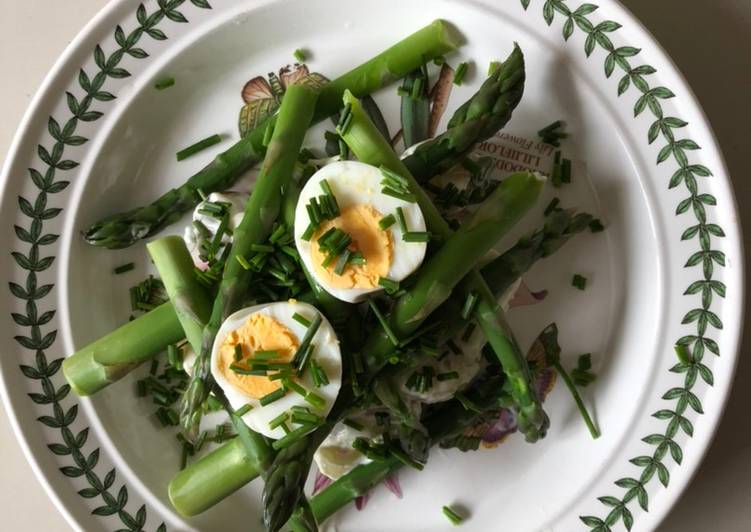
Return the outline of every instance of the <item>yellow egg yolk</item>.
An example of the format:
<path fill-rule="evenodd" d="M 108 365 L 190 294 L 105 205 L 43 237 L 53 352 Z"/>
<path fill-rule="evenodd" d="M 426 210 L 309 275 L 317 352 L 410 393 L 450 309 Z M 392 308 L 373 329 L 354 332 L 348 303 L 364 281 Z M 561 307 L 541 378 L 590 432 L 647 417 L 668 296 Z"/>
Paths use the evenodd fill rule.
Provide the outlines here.
<path fill-rule="evenodd" d="M 383 216 L 370 204 L 358 204 L 343 208 L 338 217 L 322 223 L 312 238 L 312 259 L 316 277 L 332 287 L 341 289 L 358 288 L 373 288 L 378 286 L 379 277 L 387 277 L 391 266 L 393 253 L 393 244 L 390 230 L 383 230 L 377 225 Z M 337 228 L 348 234 L 353 239 L 349 249 L 353 251 L 359 251 L 365 259 L 365 264 L 348 264 L 341 275 L 335 273 L 336 260 L 327 267 L 321 266 L 327 257 L 316 243 L 319 237 L 332 228 Z"/>
<path fill-rule="evenodd" d="M 272 381 L 266 376 L 242 375 L 232 370 L 230 366 L 234 364 L 244 369 L 248 369 L 249 363 L 253 361 L 253 354 L 257 351 L 275 351 L 279 354 L 272 362 L 290 362 L 299 346 L 298 340 L 295 334 L 277 320 L 264 314 L 257 313 L 250 316 L 242 326 L 226 335 L 220 348 L 218 366 L 223 375 L 234 388 L 251 398 L 258 399 L 275 391 L 281 387 L 281 380 Z M 236 344 L 242 347 L 243 357 L 240 362 L 235 360 L 235 354 Z"/>

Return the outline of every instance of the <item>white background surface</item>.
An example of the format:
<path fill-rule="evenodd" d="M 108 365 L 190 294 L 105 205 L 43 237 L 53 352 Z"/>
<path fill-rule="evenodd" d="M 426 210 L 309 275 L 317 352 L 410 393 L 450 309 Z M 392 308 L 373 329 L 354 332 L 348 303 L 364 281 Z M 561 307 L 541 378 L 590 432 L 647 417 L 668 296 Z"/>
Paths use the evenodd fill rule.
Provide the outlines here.
<path fill-rule="evenodd" d="M 747 249 L 751 251 L 751 214 L 745 207 L 751 200 L 751 159 L 749 155 L 749 126 L 751 119 L 751 2 L 747 0 L 660 0 L 623 0 L 656 36 L 687 77 L 711 121 L 727 161 L 739 202 Z M 105 4 L 105 0 L 0 0 L 0 156 L 4 159 L 14 132 L 31 97 L 58 56 L 86 22 Z M 688 532 L 712 530 L 723 532 L 746 532 L 751 520 L 751 389 L 745 382 L 751 377 L 751 360 L 747 359 L 741 352 L 735 386 L 717 436 L 694 481 L 660 529 L 669 532 Z M 0 408 L 0 512 L 3 530 L 56 532 L 70 529 L 47 497 L 24 458 L 9 425 L 5 412 Z M 751 313 L 747 313 L 745 331 L 751 334 Z"/>

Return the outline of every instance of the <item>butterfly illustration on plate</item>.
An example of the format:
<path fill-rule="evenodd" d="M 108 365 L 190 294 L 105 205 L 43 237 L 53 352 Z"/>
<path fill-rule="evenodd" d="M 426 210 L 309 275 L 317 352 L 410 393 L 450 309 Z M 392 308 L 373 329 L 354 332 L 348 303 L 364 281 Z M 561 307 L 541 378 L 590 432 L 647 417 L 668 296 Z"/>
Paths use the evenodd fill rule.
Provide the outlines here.
<path fill-rule="evenodd" d="M 278 73 L 271 72 L 266 76 L 257 76 L 249 80 L 243 87 L 241 93 L 242 98 L 245 103 L 240 111 L 238 123 L 240 135 L 243 137 L 267 118 L 276 112 L 287 87 L 294 84 L 304 84 L 315 88 L 319 88 L 326 84 L 329 80 L 319 73 L 311 72 L 305 64 L 296 63 L 279 69 Z"/>

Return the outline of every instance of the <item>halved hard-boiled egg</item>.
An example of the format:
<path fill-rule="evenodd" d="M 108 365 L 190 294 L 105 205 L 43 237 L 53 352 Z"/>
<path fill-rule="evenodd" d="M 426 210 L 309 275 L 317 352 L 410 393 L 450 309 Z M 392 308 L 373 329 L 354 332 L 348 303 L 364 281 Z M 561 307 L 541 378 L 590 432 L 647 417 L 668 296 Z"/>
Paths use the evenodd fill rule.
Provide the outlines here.
<path fill-rule="evenodd" d="M 306 267 L 318 283 L 333 296 L 348 302 L 358 302 L 371 293 L 403 280 L 420 266 L 425 255 L 428 237 L 423 215 L 418 205 L 406 190 L 399 188 L 399 182 L 388 178 L 379 168 L 355 161 L 338 161 L 325 166 L 312 175 L 302 190 L 296 207 L 294 233 L 296 246 Z"/>
<path fill-rule="evenodd" d="M 342 361 L 338 340 L 333 328 L 326 318 L 311 305 L 290 300 L 245 308 L 229 316 L 221 326 L 212 349 L 211 371 L 215 381 L 223 390 L 233 410 L 248 410 L 242 418 L 250 428 L 270 438 L 279 439 L 291 431 L 306 426 L 313 426 L 328 415 L 341 387 Z"/>

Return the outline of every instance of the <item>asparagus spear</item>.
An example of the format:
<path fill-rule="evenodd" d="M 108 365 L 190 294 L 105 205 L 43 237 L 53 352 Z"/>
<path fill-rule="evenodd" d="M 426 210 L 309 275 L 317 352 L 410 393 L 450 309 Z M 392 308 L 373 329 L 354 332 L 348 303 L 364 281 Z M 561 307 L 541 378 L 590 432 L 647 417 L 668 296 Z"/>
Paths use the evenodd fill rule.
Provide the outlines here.
<path fill-rule="evenodd" d="M 133 320 L 83 348 L 64 360 L 62 366 L 66 379 L 75 393 L 80 396 L 91 395 L 121 378 L 141 363 L 164 351 L 169 344 L 175 343 L 184 338 L 184 332 L 172 305 L 168 302 Z"/>
<path fill-rule="evenodd" d="M 272 225 L 280 215 L 284 188 L 289 184 L 305 132 L 310 123 L 317 95 L 312 89 L 301 85 L 290 86 L 282 102 L 263 164 L 252 194 L 247 202 L 243 219 L 233 234 L 233 244 L 227 260 L 209 321 L 203 331 L 201 346 L 188 387 L 183 397 L 181 408 L 181 419 L 186 436 L 192 440 L 197 434 L 202 405 L 209 393 L 210 355 L 214 340 L 221 324 L 227 316 L 239 308 L 252 276 L 251 271 L 244 269 L 236 258 L 249 254 L 252 244 L 261 244 L 268 238 Z"/>
<path fill-rule="evenodd" d="M 481 327 L 511 382 L 512 393 L 518 404 L 519 426 L 528 441 L 533 442 L 545 435 L 549 421 L 531 384 L 531 377 L 526 361 L 502 315 L 501 310 L 487 285 L 477 271 L 466 271 L 469 275 L 463 286 L 466 295 L 473 294 L 479 297 L 476 316 Z M 351 93 L 345 92 L 344 101 L 350 107 L 352 119 L 346 131 L 341 132 L 343 138 L 353 153 L 363 162 L 387 168 L 405 178 L 423 213 L 429 231 L 445 239 L 451 234 L 451 230 L 425 191 L 418 183 L 370 121 L 357 100 Z M 423 312 L 422 319 L 448 297 L 453 287 L 438 284 L 427 287 L 432 291 L 430 300 L 420 302 L 419 308 L 414 301 L 398 301 L 390 318 L 395 331 L 413 325 L 400 314 L 402 306 L 408 306 L 412 312 Z M 522 184 L 524 175 L 527 181 L 536 181 L 536 186 L 527 188 L 528 196 L 522 195 L 509 201 L 507 222 L 515 222 L 538 197 L 542 183 L 531 174 L 520 173 L 506 179 L 498 188 L 502 189 L 517 183 Z M 480 207 L 471 221 L 458 230 L 474 232 L 499 214 L 491 209 Z M 388 345 L 384 334 L 375 344 L 366 344 L 365 352 L 370 363 L 378 360 Z M 468 102 L 460 116 L 473 117 L 478 106 Z M 421 269 L 421 274 L 430 266 L 430 262 Z M 521 53 L 516 46 L 514 52 L 521 58 Z M 460 249 L 452 252 L 464 253 Z M 443 252 L 444 245 L 438 254 Z"/>
<path fill-rule="evenodd" d="M 90 244 L 114 249 L 128 247 L 140 239 L 153 235 L 181 218 L 182 214 L 194 207 L 200 199 L 197 191 L 201 189 L 205 193 L 226 189 L 241 175 L 263 158 L 266 151 L 263 141 L 267 127 L 272 127 L 277 118 L 272 116 L 190 178 L 181 186 L 169 191 L 148 205 L 110 216 L 95 223 L 84 233 L 85 240 Z M 313 121 L 318 122 L 340 110 L 343 91 L 347 89 L 360 96 L 364 96 L 405 75 L 426 61 L 454 51 L 460 44 L 460 37 L 446 21 L 436 20 L 378 55 L 332 81 L 321 89 Z"/>
<path fill-rule="evenodd" d="M 512 52 L 499 68 L 494 71 L 472 97 L 456 111 L 449 122 L 446 132 L 418 146 L 412 154 L 404 159 L 404 164 L 418 181 L 423 181 L 450 168 L 459 162 L 479 143 L 494 135 L 498 131 L 510 120 L 512 113 L 522 96 L 524 88 L 525 74 L 524 56 L 516 44 Z"/>
<path fill-rule="evenodd" d="M 159 272 L 170 300 L 179 319 L 186 337 L 194 352 L 199 352 L 201 345 L 202 332 L 211 312 L 211 302 L 203 287 L 195 278 L 193 261 L 183 240 L 178 236 L 168 236 L 148 243 L 147 248 L 156 267 Z"/>

